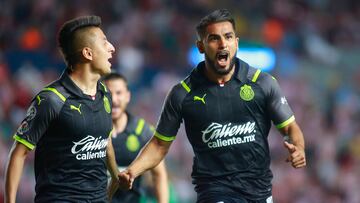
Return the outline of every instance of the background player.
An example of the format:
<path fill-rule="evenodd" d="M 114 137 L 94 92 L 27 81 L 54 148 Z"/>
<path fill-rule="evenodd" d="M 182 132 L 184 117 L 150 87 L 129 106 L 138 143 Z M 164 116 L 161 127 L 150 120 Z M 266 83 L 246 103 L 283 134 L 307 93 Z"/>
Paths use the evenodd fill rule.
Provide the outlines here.
<path fill-rule="evenodd" d="M 116 73 L 111 73 L 103 78 L 112 95 L 112 118 L 114 129 L 112 136 L 112 140 L 116 158 L 117 165 L 123 170 L 125 168 L 135 159 L 141 149 L 150 139 L 154 132 L 153 127 L 146 123 L 144 119 L 136 117 L 127 111 L 127 107 L 130 101 L 131 96 L 126 79 L 123 75 Z M 162 160 L 159 165 L 150 170 L 152 175 L 155 195 L 158 203 L 168 203 L 169 201 L 167 174 L 164 162 Z M 117 190 L 112 199 L 112 202 L 133 203 L 140 202 L 141 200 L 146 198 L 145 190 L 143 181 L 140 176 L 134 183 L 132 189 L 128 191 Z"/>

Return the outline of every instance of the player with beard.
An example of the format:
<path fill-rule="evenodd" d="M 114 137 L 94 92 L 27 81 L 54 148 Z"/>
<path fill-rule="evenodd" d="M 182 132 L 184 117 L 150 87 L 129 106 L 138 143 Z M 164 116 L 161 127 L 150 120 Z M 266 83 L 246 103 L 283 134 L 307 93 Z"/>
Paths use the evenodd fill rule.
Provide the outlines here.
<path fill-rule="evenodd" d="M 114 129 L 112 136 L 112 140 L 117 164 L 121 170 L 128 166 L 136 157 L 141 149 L 151 138 L 154 132 L 153 126 L 149 125 L 144 119 L 135 116 L 127 111 L 127 107 L 130 101 L 131 96 L 126 79 L 123 75 L 116 73 L 110 73 L 103 78 L 105 83 L 112 94 L 112 118 Z M 169 194 L 168 189 L 167 174 L 164 161 L 163 161 L 158 165 L 151 169 L 151 173 L 153 181 L 155 195 L 158 203 L 169 203 Z M 116 203 L 116 202 L 127 203 L 137 203 L 145 201 L 146 197 L 145 190 L 146 190 L 141 176 L 135 180 L 131 191 L 125 191 L 117 190 L 113 196 L 111 202 Z"/>
<path fill-rule="evenodd" d="M 258 203 L 272 203 L 272 173 L 270 169 L 270 159 L 269 146 L 267 138 L 272 124 L 285 136 L 289 138 L 283 143 L 289 154 L 287 160 L 295 168 L 301 168 L 306 165 L 304 139 L 302 132 L 297 124 L 293 113 L 275 78 L 249 65 L 236 57 L 239 39 L 235 36 L 235 23 L 228 10 L 216 10 L 203 18 L 197 26 L 198 41 L 197 46 L 200 52 L 205 54 L 205 61 L 201 62 L 185 79 L 171 89 L 166 99 L 154 136 L 128 168 L 118 175 L 122 186 L 131 188 L 134 179 L 146 170 L 155 166 L 164 158 L 177 134 L 180 124 L 184 122 L 187 136 L 194 152 L 194 159 L 192 176 L 198 203 L 216 203 L 220 202 L 245 203 L 251 202 Z"/>

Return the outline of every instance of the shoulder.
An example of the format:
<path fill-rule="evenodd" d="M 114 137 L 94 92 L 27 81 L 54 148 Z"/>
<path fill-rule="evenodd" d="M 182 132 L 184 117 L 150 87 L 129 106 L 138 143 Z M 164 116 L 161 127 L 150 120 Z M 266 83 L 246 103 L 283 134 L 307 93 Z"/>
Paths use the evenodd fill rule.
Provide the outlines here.
<path fill-rule="evenodd" d="M 191 92 L 192 85 L 190 81 L 190 77 L 189 76 L 184 79 L 180 81 L 171 88 L 168 94 L 167 99 L 175 100 L 176 101 L 181 103 L 181 101 L 185 98 L 187 94 Z"/>
<path fill-rule="evenodd" d="M 129 113 L 127 113 L 128 115 L 128 123 L 127 125 L 128 131 L 134 131 L 136 135 L 141 135 L 145 136 L 150 137 L 152 136 L 154 127 L 150 124 L 143 118 L 136 116 L 133 115 Z"/>
<path fill-rule="evenodd" d="M 275 83 L 276 85 L 276 79 L 270 74 L 261 70 L 250 66 L 249 69 L 248 74 L 247 76 L 250 81 L 255 83 L 259 85 L 259 86 L 263 88 L 267 88 L 273 86 Z"/>
<path fill-rule="evenodd" d="M 45 103 L 50 106 L 56 108 L 61 108 L 64 104 L 69 96 L 69 95 L 62 85 L 58 82 L 60 81 L 55 81 L 42 89 L 35 97 L 34 100 L 39 103 L 37 104 L 44 103 Z"/>

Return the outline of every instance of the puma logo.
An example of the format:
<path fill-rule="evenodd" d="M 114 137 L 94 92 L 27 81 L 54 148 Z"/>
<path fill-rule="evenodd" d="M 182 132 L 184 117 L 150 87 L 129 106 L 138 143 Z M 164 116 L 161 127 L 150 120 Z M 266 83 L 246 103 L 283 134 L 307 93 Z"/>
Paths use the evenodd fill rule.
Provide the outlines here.
<path fill-rule="evenodd" d="M 81 104 L 79 104 L 79 107 L 73 106 L 75 105 L 70 105 L 70 109 L 72 110 L 76 110 L 77 111 L 81 114 L 81 108 L 80 110 Z"/>
<path fill-rule="evenodd" d="M 43 98 L 42 100 L 38 94 L 36 97 L 36 98 L 38 102 L 37 101 L 38 107 L 40 105 L 41 101 L 45 100 Z"/>
<path fill-rule="evenodd" d="M 205 99 L 206 94 L 205 93 L 202 97 L 196 96 L 194 96 L 194 101 L 200 101 L 204 104 L 206 104 Z"/>

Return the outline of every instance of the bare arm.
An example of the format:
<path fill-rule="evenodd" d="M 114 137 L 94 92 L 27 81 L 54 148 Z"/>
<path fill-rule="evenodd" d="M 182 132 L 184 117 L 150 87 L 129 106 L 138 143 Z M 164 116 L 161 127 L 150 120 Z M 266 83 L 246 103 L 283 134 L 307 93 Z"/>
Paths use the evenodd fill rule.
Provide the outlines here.
<path fill-rule="evenodd" d="M 112 139 L 110 136 L 109 139 L 107 147 L 107 167 L 110 173 L 112 178 L 117 179 L 118 179 L 118 169 L 115 157 L 115 154 L 114 149 L 112 143 Z"/>
<path fill-rule="evenodd" d="M 24 145 L 16 141 L 15 141 L 10 152 L 9 157 L 8 163 L 6 168 L 5 181 L 5 203 L 15 203 L 16 201 L 16 196 L 23 169 L 24 163 L 27 156 L 30 150 Z"/>
<path fill-rule="evenodd" d="M 151 140 L 146 144 L 137 157 L 126 170 L 120 173 L 119 176 L 120 182 L 122 186 L 120 187 L 131 188 L 132 186 L 133 180 L 137 177 L 142 174 L 146 171 L 157 166 L 167 153 L 170 147 L 172 142 L 170 141 L 163 141 L 153 136 Z"/>
<path fill-rule="evenodd" d="M 302 131 L 301 130 L 297 123 L 294 121 L 288 125 L 283 128 L 279 129 L 282 134 L 284 135 L 288 135 L 290 139 L 290 141 L 289 142 L 285 141 L 284 146 L 288 149 L 289 153 L 289 157 L 288 157 L 287 161 L 291 163 L 294 168 L 301 168 L 306 166 L 305 149 L 305 143 Z"/>
<path fill-rule="evenodd" d="M 158 165 L 151 170 L 152 177 L 154 186 L 155 186 L 155 193 L 157 200 L 158 203 L 168 203 L 169 201 L 169 193 L 168 188 L 169 190 L 168 184 L 167 173 L 164 160 L 163 162 L 162 160 Z"/>
<path fill-rule="evenodd" d="M 112 143 L 112 139 L 110 136 L 109 139 L 107 147 L 107 157 L 106 161 L 108 170 L 109 171 L 111 175 L 111 179 L 110 183 L 108 187 L 108 197 L 111 203 L 111 201 L 113 196 L 118 188 L 118 173 L 119 173 L 115 157 L 115 154 L 114 149 Z"/>

